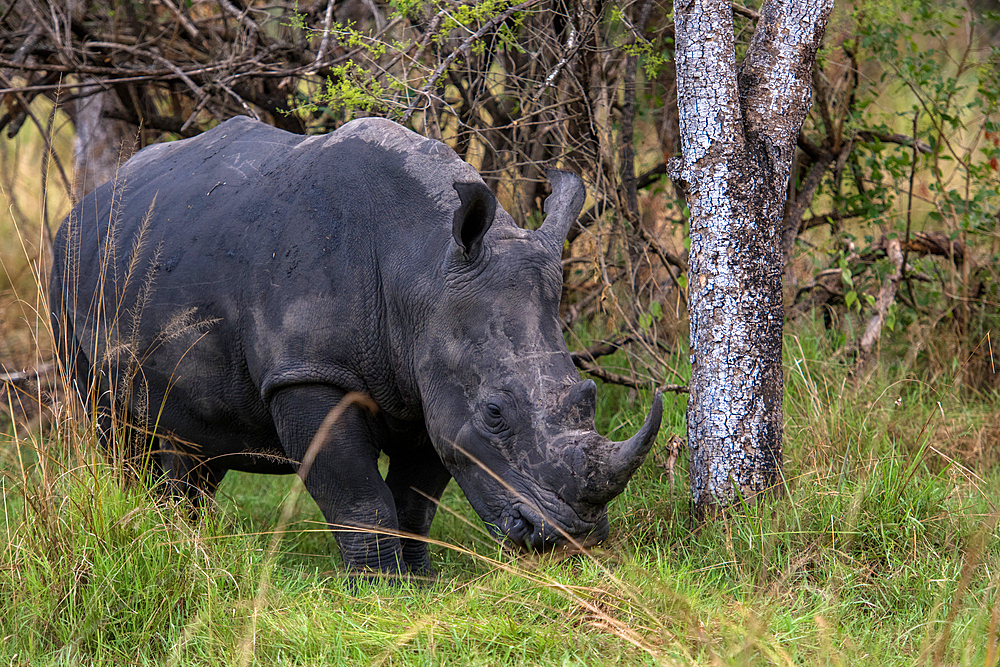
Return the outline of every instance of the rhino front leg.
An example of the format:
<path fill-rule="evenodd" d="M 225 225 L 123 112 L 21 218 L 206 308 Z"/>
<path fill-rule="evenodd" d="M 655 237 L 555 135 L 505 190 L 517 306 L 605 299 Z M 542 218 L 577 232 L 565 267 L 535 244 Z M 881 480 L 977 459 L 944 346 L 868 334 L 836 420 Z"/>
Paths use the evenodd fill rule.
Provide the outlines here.
<path fill-rule="evenodd" d="M 161 466 L 167 476 L 167 492 L 179 498 L 187 498 L 194 508 L 199 508 L 214 495 L 227 470 L 201 456 L 184 451 L 177 443 L 166 437 L 160 437 L 157 455 Z"/>
<path fill-rule="evenodd" d="M 333 426 L 305 475 L 304 484 L 332 528 L 343 559 L 349 570 L 364 570 L 398 574 L 403 570 L 399 538 L 363 530 L 368 527 L 393 533 L 399 529 L 392 494 L 379 473 L 377 462 L 380 449 L 374 439 L 379 430 L 373 417 L 361 408 L 351 405 Z M 325 417 L 343 398 L 344 392 L 326 385 L 299 385 L 280 390 L 271 398 L 270 409 L 279 437 L 286 454 L 293 461 L 301 462 Z"/>
<path fill-rule="evenodd" d="M 400 531 L 426 538 L 436 511 L 439 499 L 451 477 L 431 445 L 429 437 L 424 431 L 414 442 L 406 443 L 406 447 L 390 453 L 390 462 L 386 481 L 394 499 Z M 410 573 L 423 576 L 431 576 L 435 573 L 431 565 L 425 540 L 416 538 L 403 538 L 401 542 L 404 562 Z"/>

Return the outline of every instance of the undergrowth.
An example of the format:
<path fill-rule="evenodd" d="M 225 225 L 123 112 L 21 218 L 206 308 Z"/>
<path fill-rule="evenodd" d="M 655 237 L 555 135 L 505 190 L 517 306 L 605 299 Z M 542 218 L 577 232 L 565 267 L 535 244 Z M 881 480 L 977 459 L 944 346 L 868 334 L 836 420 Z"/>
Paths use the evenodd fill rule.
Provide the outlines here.
<path fill-rule="evenodd" d="M 804 325 L 786 335 L 786 445 L 783 490 L 766 503 L 747 506 L 702 527 L 691 524 L 684 452 L 673 462 L 664 451 L 671 435 L 683 435 L 684 398 L 668 400 L 659 444 L 627 488 L 610 506 L 611 534 L 606 543 L 584 555 L 518 556 L 493 542 L 455 485 L 448 487 L 432 531 L 430 551 L 439 576 L 432 582 L 368 582 L 349 579 L 317 509 L 295 478 L 229 473 L 212 507 L 196 516 L 143 484 L 121 484 L 121 469 L 98 453 L 86 426 L 61 417 L 44 434 L 9 425 L 0 444 L 4 542 L 0 550 L 0 663 L 17 665 L 448 664 L 688 664 L 997 665 L 1000 619 L 1000 543 L 997 533 L 1000 442 L 996 395 L 950 396 L 947 384 L 934 388 L 903 374 L 878 373 L 860 386 L 832 356 L 823 331 Z M 642 420 L 651 397 L 617 387 L 600 387 L 599 429 L 633 428 Z"/>

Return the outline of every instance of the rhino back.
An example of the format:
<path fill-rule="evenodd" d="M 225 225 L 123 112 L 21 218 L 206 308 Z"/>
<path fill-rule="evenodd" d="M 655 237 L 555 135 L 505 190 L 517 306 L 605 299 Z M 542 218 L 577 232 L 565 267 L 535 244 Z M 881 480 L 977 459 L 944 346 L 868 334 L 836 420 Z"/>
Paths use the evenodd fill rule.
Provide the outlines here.
<path fill-rule="evenodd" d="M 419 418 L 420 410 L 408 349 L 410 336 L 424 325 L 421 319 L 440 285 L 441 266 L 450 241 L 451 213 L 459 203 L 452 182 L 477 180 L 479 175 L 448 148 L 386 121 L 367 119 L 349 124 L 329 136 L 300 137 L 239 117 L 193 139 L 145 148 L 123 167 L 117 183 L 109 183 L 84 199 L 58 233 L 56 265 L 71 326 L 84 349 L 105 357 L 113 377 L 140 377 L 143 386 L 130 393 L 145 396 L 150 415 L 162 407 L 161 426 L 196 440 L 214 428 L 225 431 L 237 424 L 249 435 L 271 428 L 266 406 L 270 394 L 284 386 L 317 381 L 368 393 L 388 412 L 402 418 Z"/>

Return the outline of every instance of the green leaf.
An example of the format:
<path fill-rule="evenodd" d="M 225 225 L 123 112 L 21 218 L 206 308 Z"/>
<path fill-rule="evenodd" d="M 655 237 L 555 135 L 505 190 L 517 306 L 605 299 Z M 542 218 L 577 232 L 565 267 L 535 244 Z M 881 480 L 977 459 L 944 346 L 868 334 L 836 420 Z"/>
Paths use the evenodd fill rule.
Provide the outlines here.
<path fill-rule="evenodd" d="M 649 310 L 652 316 L 658 321 L 662 321 L 663 317 L 662 308 L 659 302 L 655 301 L 650 303 Z"/>

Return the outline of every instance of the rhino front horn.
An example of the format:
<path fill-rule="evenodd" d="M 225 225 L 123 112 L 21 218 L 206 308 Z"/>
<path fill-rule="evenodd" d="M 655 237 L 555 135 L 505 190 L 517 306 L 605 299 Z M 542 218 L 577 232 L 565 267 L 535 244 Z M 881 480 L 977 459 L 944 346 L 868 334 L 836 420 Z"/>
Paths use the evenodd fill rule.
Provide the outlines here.
<path fill-rule="evenodd" d="M 641 464 L 655 441 L 660 427 L 662 415 L 662 395 L 657 391 L 650 410 L 642 427 L 633 437 L 621 442 L 605 441 L 598 456 L 600 460 L 597 470 L 602 471 L 592 476 L 588 485 L 590 501 L 600 503 L 606 503 L 623 491 L 628 481 Z"/>

